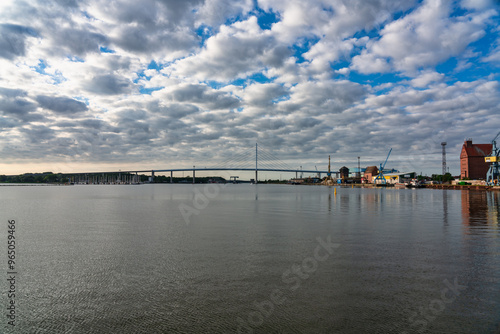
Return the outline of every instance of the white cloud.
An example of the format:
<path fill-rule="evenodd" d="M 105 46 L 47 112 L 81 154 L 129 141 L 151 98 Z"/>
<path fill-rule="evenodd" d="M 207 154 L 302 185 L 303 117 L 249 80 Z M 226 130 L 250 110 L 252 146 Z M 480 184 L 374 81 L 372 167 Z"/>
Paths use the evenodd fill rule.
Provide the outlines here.
<path fill-rule="evenodd" d="M 260 29 L 256 17 L 252 16 L 248 20 L 235 23 L 229 26 L 222 26 L 218 34 L 208 39 L 204 48 L 198 54 L 179 60 L 170 68 L 164 71 L 169 74 L 181 77 L 189 77 L 201 80 L 211 80 L 226 81 L 247 76 L 260 71 L 268 66 L 273 67 L 279 67 L 289 54 L 289 50 L 284 46 L 277 44 L 269 31 Z"/>
<path fill-rule="evenodd" d="M 436 71 L 425 71 L 421 73 L 410 82 L 412 86 L 421 88 L 426 87 L 430 84 L 432 83 L 439 82 L 444 78 L 444 74 L 435 72 Z"/>
<path fill-rule="evenodd" d="M 450 17 L 452 2 L 447 0 L 433 1 L 424 1 L 421 6 L 411 13 L 397 20 L 386 25 L 382 30 L 380 39 L 374 39 L 367 43 L 367 48 L 361 55 L 354 57 L 352 68 L 362 73 L 382 73 L 394 70 L 410 75 L 414 75 L 418 69 L 434 66 L 454 56 L 458 56 L 473 42 L 478 40 L 485 35 L 484 27 L 489 19 L 496 14 L 493 10 L 482 13 L 470 13 L 462 16 Z"/>
<path fill-rule="evenodd" d="M 244 16 L 253 10 L 253 0 L 206 0 L 196 12 L 196 25 L 206 25 L 214 27 L 217 27 L 224 24 L 228 19 L 232 19 L 239 15 Z"/>
<path fill-rule="evenodd" d="M 278 100 L 285 99 L 289 92 L 281 85 L 274 83 L 261 84 L 255 83 L 250 85 L 244 89 L 240 96 L 244 102 L 247 106 L 268 107 L 274 105 Z M 266 113 L 270 113 L 269 109 Z"/>
<path fill-rule="evenodd" d="M 461 1 L 461 5 L 465 8 L 470 9 L 482 10 L 490 8 L 494 8 L 497 4 L 495 4 L 495 0 L 463 0 Z"/>
<path fill-rule="evenodd" d="M 354 70 L 364 74 L 383 73 L 389 72 L 391 69 L 388 59 L 381 57 L 377 57 L 376 55 L 368 53 L 364 50 L 361 55 L 355 56 L 352 60 L 350 68 Z"/>
<path fill-rule="evenodd" d="M 492 63 L 498 65 L 496 66 L 500 66 L 500 38 L 498 38 L 495 43 L 496 46 L 494 47 L 488 55 L 482 58 L 482 61 Z"/>

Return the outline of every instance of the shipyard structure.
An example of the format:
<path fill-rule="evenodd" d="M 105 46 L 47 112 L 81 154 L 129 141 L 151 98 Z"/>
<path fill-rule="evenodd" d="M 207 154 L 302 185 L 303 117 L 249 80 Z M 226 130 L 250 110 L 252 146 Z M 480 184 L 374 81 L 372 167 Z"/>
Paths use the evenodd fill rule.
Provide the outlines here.
<path fill-rule="evenodd" d="M 460 155 L 460 177 L 453 180 L 451 175 L 447 173 L 446 162 L 446 154 L 445 150 L 446 142 L 442 142 L 442 175 L 433 175 L 432 180 L 437 180 L 438 183 L 451 182 L 451 184 L 464 185 L 479 184 L 491 186 L 496 186 L 500 185 L 500 149 L 497 148 L 496 141 L 500 136 L 500 131 L 491 142 L 487 144 L 473 144 L 472 139 L 466 139 L 463 144 Z M 372 184 L 417 186 L 422 184 L 428 177 L 417 176 L 415 172 L 402 172 L 392 169 L 385 169 L 386 164 L 392 150 L 392 147 L 385 161 L 380 167 L 370 166 L 364 168 L 359 168 L 359 156 L 358 159 L 358 167 L 353 174 L 348 168 L 344 166 L 340 169 L 338 174 L 340 177 L 336 180 L 325 180 L 322 184 L 345 183 L 355 183 Z M 463 180 L 471 180 L 466 182 Z"/>

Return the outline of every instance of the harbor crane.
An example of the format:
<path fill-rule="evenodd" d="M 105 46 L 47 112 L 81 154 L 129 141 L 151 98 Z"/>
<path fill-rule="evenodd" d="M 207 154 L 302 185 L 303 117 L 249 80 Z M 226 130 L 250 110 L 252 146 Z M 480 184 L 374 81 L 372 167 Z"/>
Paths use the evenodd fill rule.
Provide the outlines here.
<path fill-rule="evenodd" d="M 499 161 L 500 149 L 497 148 L 496 143 L 497 138 L 500 136 L 500 132 L 499 131 L 492 141 L 492 148 L 491 155 L 485 158 L 485 162 L 490 163 L 490 166 L 486 176 L 486 183 L 489 185 L 500 185 L 500 168 Z"/>
<path fill-rule="evenodd" d="M 377 183 L 377 180 L 381 180 L 382 185 L 383 184 L 386 184 L 386 182 L 385 178 L 383 174 L 383 171 L 387 162 L 392 151 L 392 148 L 391 148 L 384 163 L 382 164 L 380 164 L 379 174 L 377 175 L 375 179 L 375 183 Z"/>

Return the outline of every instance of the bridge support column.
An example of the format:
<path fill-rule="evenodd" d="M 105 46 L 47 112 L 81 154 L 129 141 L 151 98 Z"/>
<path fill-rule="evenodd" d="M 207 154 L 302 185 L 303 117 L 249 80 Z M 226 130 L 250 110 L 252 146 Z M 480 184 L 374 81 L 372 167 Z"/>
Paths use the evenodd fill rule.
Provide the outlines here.
<path fill-rule="evenodd" d="M 171 171 L 170 176 L 170 182 L 172 185 L 173 181 L 173 171 Z"/>
<path fill-rule="evenodd" d="M 151 172 L 151 183 L 155 183 L 154 182 L 155 175 L 153 169 Z"/>
<path fill-rule="evenodd" d="M 192 183 L 195 184 L 195 166 L 193 166 L 193 178 Z"/>

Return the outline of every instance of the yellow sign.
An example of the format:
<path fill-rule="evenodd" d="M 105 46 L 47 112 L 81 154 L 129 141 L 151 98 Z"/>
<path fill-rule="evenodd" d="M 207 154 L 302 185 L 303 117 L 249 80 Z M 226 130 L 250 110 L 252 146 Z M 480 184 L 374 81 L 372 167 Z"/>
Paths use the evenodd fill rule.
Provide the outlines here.
<path fill-rule="evenodd" d="M 494 156 L 489 156 L 491 157 L 485 157 L 485 162 L 498 162 L 498 157 Z"/>

